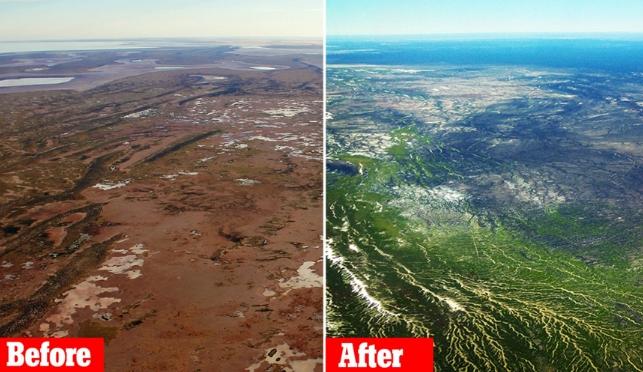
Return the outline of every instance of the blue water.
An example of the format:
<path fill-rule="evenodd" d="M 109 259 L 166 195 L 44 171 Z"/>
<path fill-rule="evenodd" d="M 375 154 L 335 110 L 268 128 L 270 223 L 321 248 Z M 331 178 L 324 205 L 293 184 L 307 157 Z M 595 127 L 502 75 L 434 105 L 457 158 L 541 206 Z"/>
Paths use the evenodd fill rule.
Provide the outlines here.
<path fill-rule="evenodd" d="M 437 64 L 464 65 L 509 65 L 538 66 L 556 68 L 571 68 L 594 69 L 628 72 L 643 72 L 643 38 L 533 38 L 457 38 L 432 39 L 418 37 L 406 38 L 382 37 L 378 38 L 356 37 L 328 37 L 327 62 L 331 64 L 417 65 Z"/>

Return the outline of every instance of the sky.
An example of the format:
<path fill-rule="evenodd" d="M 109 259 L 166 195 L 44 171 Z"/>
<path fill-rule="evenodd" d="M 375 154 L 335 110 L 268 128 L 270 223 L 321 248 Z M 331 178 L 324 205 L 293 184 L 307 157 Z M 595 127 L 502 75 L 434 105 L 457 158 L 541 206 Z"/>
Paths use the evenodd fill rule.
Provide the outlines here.
<path fill-rule="evenodd" d="M 506 33 L 605 33 L 609 32 L 630 33 L 643 33 L 643 0 L 449 0 L 327 0 L 327 34 L 332 35 L 398 35 L 445 34 Z"/>
<path fill-rule="evenodd" d="M 0 41 L 83 39 L 154 38 L 170 37 L 210 37 L 321 38 L 323 34 L 323 0 L 98 0 L 0 0 Z"/>

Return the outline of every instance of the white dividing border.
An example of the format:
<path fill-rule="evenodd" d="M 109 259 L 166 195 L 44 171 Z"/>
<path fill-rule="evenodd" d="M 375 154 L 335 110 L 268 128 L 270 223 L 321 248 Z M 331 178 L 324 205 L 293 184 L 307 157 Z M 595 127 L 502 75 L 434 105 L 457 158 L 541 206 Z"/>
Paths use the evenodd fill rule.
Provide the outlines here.
<path fill-rule="evenodd" d="M 322 330 L 323 334 L 322 343 L 322 370 L 326 372 L 326 364 L 327 360 L 326 353 L 327 321 L 327 302 L 326 293 L 327 279 L 326 266 L 327 216 L 327 176 L 326 172 L 327 150 L 327 126 L 326 122 L 327 94 L 327 66 L 326 62 L 327 50 L 327 0 L 321 0 L 323 4 L 322 9 L 322 28 L 323 32 L 322 43 L 322 59 L 323 95 L 322 99 L 323 103 L 322 118 L 322 139 L 323 143 L 322 170 L 323 173 L 322 178 L 323 185 L 322 186 L 323 201 L 322 212 L 322 240 L 321 244 L 322 250 L 322 270 L 323 282 L 322 289 L 323 293 L 322 316 Z"/>

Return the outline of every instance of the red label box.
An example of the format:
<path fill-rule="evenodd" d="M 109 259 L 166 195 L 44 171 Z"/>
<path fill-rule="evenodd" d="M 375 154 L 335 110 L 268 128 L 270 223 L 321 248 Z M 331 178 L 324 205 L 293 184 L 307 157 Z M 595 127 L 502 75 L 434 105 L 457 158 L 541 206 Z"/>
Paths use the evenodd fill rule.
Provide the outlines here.
<path fill-rule="evenodd" d="M 429 338 L 327 338 L 326 343 L 326 372 L 337 372 L 359 370 L 389 371 L 390 370 L 408 372 L 433 372 L 433 339 Z"/>
<path fill-rule="evenodd" d="M 104 372 L 104 340 L 100 338 L 0 338 L 0 371 L 57 371 L 74 372 L 78 371 L 89 372 Z"/>

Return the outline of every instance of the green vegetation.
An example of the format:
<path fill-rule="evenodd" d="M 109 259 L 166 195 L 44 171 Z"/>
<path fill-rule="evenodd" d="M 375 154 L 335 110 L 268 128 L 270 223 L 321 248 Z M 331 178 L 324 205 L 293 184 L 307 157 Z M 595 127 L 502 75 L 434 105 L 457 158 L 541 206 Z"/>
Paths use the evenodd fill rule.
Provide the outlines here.
<path fill-rule="evenodd" d="M 585 135 L 581 128 L 600 110 L 618 115 L 615 106 L 582 105 L 567 94 L 548 96 L 546 75 L 531 76 L 522 69 L 511 71 L 517 78 L 508 83 L 498 71 L 438 69 L 421 76 L 398 69 L 354 68 L 329 69 L 330 109 L 335 118 L 329 122 L 330 134 L 329 147 L 331 158 L 352 164 L 357 172 L 330 172 L 327 179 L 329 257 L 327 270 L 328 330 L 331 336 L 430 336 L 435 338 L 437 371 L 643 371 L 643 313 L 642 214 L 628 198 L 634 194 L 630 155 L 600 150 L 601 143 L 585 143 L 596 138 L 596 126 Z M 567 82 L 579 96 L 598 93 L 585 77 L 575 84 L 571 76 Z M 448 93 L 432 88 L 450 82 Z M 482 91 L 480 85 L 492 86 L 493 95 Z M 542 89 L 533 99 L 534 87 Z"/>
<path fill-rule="evenodd" d="M 340 156 L 361 169 L 361 175 L 349 176 L 330 175 L 328 192 L 328 232 L 333 242 L 332 249 L 349 261 L 339 266 L 329 265 L 329 280 L 331 320 L 337 322 L 335 331 L 342 335 L 431 336 L 436 338 L 438 366 L 443 370 L 460 370 L 484 365 L 490 370 L 558 370 L 575 371 L 598 370 L 633 370 L 643 362 L 640 358 L 642 330 L 638 325 L 643 299 L 639 283 L 641 272 L 603 265 L 590 267 L 570 252 L 550 247 L 500 223 L 483 228 L 469 211 L 435 209 L 434 213 L 458 213 L 469 222 L 464 226 L 431 226 L 410 211 L 397 208 L 393 203 L 399 196 L 390 188 L 411 183 L 430 187 L 433 164 L 422 161 L 414 147 L 418 144 L 413 131 L 404 129 L 394 132 L 395 143 L 388 151 L 392 158 L 383 160 L 362 156 Z M 600 237 L 609 231 L 602 220 L 586 223 L 570 210 L 551 209 L 530 224 L 536 235 L 564 240 L 584 236 Z M 356 289 L 347 287 L 354 276 L 367 285 L 368 298 L 354 298 Z M 352 300 L 338 299 L 341 295 L 352 295 Z M 340 319 L 333 314 L 350 314 Z"/>

